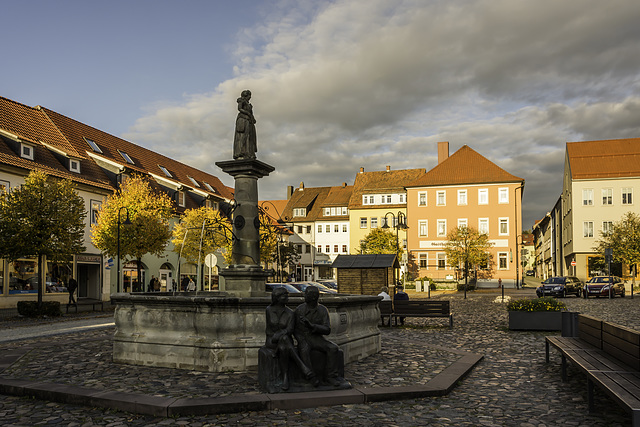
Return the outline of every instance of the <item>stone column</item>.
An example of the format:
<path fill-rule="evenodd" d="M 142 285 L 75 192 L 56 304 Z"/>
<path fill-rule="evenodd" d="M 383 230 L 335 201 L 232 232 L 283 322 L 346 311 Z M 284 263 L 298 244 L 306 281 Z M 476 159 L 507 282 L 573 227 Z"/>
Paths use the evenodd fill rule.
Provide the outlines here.
<path fill-rule="evenodd" d="M 226 291 L 239 297 L 243 297 L 264 295 L 267 274 L 260 265 L 258 191 L 257 180 L 267 175 L 276 168 L 256 159 L 238 159 L 216 163 L 224 172 L 234 177 L 235 183 L 235 192 L 234 197 L 237 205 L 232 217 L 234 240 L 232 246 L 232 264 L 219 273 L 225 278 Z"/>

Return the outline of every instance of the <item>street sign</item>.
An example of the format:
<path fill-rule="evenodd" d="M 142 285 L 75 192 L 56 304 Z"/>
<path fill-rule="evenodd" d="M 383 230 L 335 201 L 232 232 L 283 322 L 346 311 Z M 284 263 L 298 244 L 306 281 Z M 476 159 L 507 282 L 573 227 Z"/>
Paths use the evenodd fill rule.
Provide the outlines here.
<path fill-rule="evenodd" d="M 575 267 L 577 264 L 575 260 L 572 260 L 571 262 L 571 266 Z"/>
<path fill-rule="evenodd" d="M 217 258 L 215 254 L 211 253 L 209 254 L 207 254 L 204 261 L 206 266 L 210 268 L 211 268 L 217 265 Z"/>

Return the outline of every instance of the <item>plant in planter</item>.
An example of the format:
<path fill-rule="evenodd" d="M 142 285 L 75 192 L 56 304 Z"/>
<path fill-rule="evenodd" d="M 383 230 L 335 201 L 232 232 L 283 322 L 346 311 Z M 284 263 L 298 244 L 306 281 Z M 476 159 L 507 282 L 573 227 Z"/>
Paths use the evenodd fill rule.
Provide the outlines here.
<path fill-rule="evenodd" d="M 562 311 L 566 310 L 566 304 L 551 297 L 544 297 L 545 298 L 511 300 L 506 306 L 509 313 L 509 329 L 514 330 L 543 330 L 548 331 L 557 330 L 561 330 L 562 324 Z"/>

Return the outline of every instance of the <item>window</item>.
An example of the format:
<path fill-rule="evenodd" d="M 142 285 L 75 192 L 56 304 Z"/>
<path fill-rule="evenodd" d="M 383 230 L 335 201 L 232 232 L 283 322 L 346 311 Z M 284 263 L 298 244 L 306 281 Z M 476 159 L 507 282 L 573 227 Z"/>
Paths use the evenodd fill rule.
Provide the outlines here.
<path fill-rule="evenodd" d="M 338 253 L 339 251 L 339 247 L 338 245 L 334 245 L 334 253 Z"/>
<path fill-rule="evenodd" d="M 436 204 L 439 206 L 443 206 L 446 205 L 446 192 L 444 191 L 438 191 L 437 194 L 437 200 Z"/>
<path fill-rule="evenodd" d="M 606 189 L 602 189 L 602 204 L 605 205 L 612 205 L 612 194 L 613 190 L 610 188 Z"/>
<path fill-rule="evenodd" d="M 427 204 L 427 194 L 426 192 L 422 192 L 418 194 L 418 205 L 421 206 L 426 206 Z"/>
<path fill-rule="evenodd" d="M 305 249 L 306 253 L 311 253 L 311 245 L 305 245 Z"/>
<path fill-rule="evenodd" d="M 330 253 L 330 245 L 326 245 L 325 247 L 325 251 L 326 253 Z"/>
<path fill-rule="evenodd" d="M 179 206 L 184 207 L 185 207 L 185 192 L 183 191 L 179 191 L 178 194 L 178 202 Z"/>
<path fill-rule="evenodd" d="M 166 176 L 170 178 L 173 178 L 172 174 L 166 169 L 166 167 L 159 165 L 158 166 L 160 169 L 165 175 Z"/>
<path fill-rule="evenodd" d="M 75 159 L 69 159 L 69 169 L 71 172 L 80 173 L 80 161 Z"/>
<path fill-rule="evenodd" d="M 303 226 L 299 226 L 301 225 L 297 226 L 297 234 L 302 234 L 303 232 Z"/>
<path fill-rule="evenodd" d="M 420 269 L 426 269 L 427 267 L 428 258 L 428 254 L 422 253 L 420 254 L 419 255 L 419 265 Z"/>
<path fill-rule="evenodd" d="M 199 188 L 200 187 L 199 183 L 193 178 L 194 177 L 188 176 L 188 178 L 193 184 L 196 188 Z"/>
<path fill-rule="evenodd" d="M 322 229 L 323 229 L 322 225 L 318 225 L 317 227 L 317 231 L 318 233 L 322 233 Z"/>
<path fill-rule="evenodd" d="M 437 256 L 437 261 L 438 269 L 441 270 L 445 269 L 446 265 L 446 254 L 444 253 L 438 253 Z"/>
<path fill-rule="evenodd" d="M 374 196 L 372 195 L 367 195 L 363 196 L 363 204 L 367 205 L 368 204 L 374 204 Z"/>
<path fill-rule="evenodd" d="M 632 204 L 632 197 L 633 189 L 631 188 L 623 188 L 622 191 L 622 204 L 628 205 Z"/>
<path fill-rule="evenodd" d="M 499 218 L 499 235 L 509 235 L 509 219 L 507 218 Z"/>
<path fill-rule="evenodd" d="M 479 218 L 478 221 L 478 229 L 479 233 L 484 234 L 489 234 L 489 219 L 487 218 Z"/>
<path fill-rule="evenodd" d="M 419 235 L 424 237 L 428 236 L 428 220 L 420 220 L 419 223 Z"/>
<path fill-rule="evenodd" d="M 392 196 L 390 195 L 386 195 L 386 202 L 387 204 L 391 204 L 392 202 Z"/>
<path fill-rule="evenodd" d="M 458 227 L 468 227 L 468 219 L 466 218 L 459 218 L 458 221 Z"/>
<path fill-rule="evenodd" d="M 586 221 L 584 222 L 583 223 L 583 237 L 588 238 L 592 238 L 593 236 L 593 221 Z"/>
<path fill-rule="evenodd" d="M 458 205 L 467 205 L 467 190 L 458 190 Z"/>
<path fill-rule="evenodd" d="M 340 225 L 336 224 L 334 226 L 334 232 L 337 233 L 339 232 L 339 226 Z"/>
<path fill-rule="evenodd" d="M 370 220 L 371 228 L 374 229 L 378 227 L 378 218 L 376 217 L 372 217 Z"/>
<path fill-rule="evenodd" d="M 317 249 L 318 253 L 322 253 L 322 245 L 318 245 Z"/>
<path fill-rule="evenodd" d="M 30 145 L 25 143 L 21 143 L 21 157 L 31 160 L 35 159 L 34 158 L 34 147 Z"/>
<path fill-rule="evenodd" d="M 347 253 L 347 245 L 342 245 L 342 251 L 343 253 Z"/>
<path fill-rule="evenodd" d="M 212 186 L 208 183 L 203 181 L 203 183 L 208 190 L 215 193 L 215 191 Z"/>
<path fill-rule="evenodd" d="M 309 226 L 306 226 L 306 232 L 307 234 L 311 234 L 311 227 L 312 229 L 311 225 L 307 225 Z"/>
<path fill-rule="evenodd" d="M 592 206 L 593 204 L 593 189 L 583 189 L 582 193 L 583 197 L 583 203 L 582 201 L 583 206 Z"/>
<path fill-rule="evenodd" d="M 405 194 L 400 194 L 399 197 L 399 203 L 406 203 L 405 196 Z"/>
<path fill-rule="evenodd" d="M 99 147 L 94 141 L 88 138 L 84 137 L 84 138 L 87 143 L 95 153 L 103 154 L 102 150 Z"/>
<path fill-rule="evenodd" d="M 360 228 L 367 228 L 368 222 L 367 218 L 360 218 Z"/>
<path fill-rule="evenodd" d="M 205 204 L 205 205 L 207 208 L 218 209 L 218 203 L 210 199 L 206 199 Z"/>
<path fill-rule="evenodd" d="M 499 203 L 503 204 L 509 202 L 509 197 L 508 188 L 499 188 L 498 191 L 498 195 Z"/>
<path fill-rule="evenodd" d="M 302 244 L 296 244 L 296 251 L 300 254 L 302 254 L 303 253 Z"/>
<path fill-rule="evenodd" d="M 98 216 L 98 214 L 101 208 L 101 202 L 96 200 L 90 200 L 90 224 L 97 224 Z"/>
<path fill-rule="evenodd" d="M 306 208 L 294 208 L 293 211 L 293 216 L 296 217 L 305 217 L 306 215 Z"/>
<path fill-rule="evenodd" d="M 325 231 L 326 233 L 330 233 L 331 229 L 331 227 L 328 223 L 325 227 Z"/>
<path fill-rule="evenodd" d="M 607 234 L 611 232 L 612 230 L 612 221 L 604 221 L 602 224 L 602 234 Z"/>
<path fill-rule="evenodd" d="M 437 236 L 440 237 L 445 237 L 446 235 L 446 219 L 440 219 L 438 220 L 437 221 Z"/>
<path fill-rule="evenodd" d="M 481 205 L 486 205 L 489 203 L 488 196 L 488 189 L 484 188 L 486 189 L 478 189 L 478 204 Z"/>
<path fill-rule="evenodd" d="M 506 252 L 499 252 L 498 255 L 498 269 L 501 270 L 507 270 L 508 268 L 508 253 Z"/>
<path fill-rule="evenodd" d="M 127 163 L 131 164 L 135 164 L 131 158 L 128 154 L 120 150 L 117 150 L 118 152 Z"/>
<path fill-rule="evenodd" d="M 329 208 L 324 208 L 324 214 L 322 215 L 326 216 L 330 216 L 331 214 L 331 209 Z"/>
<path fill-rule="evenodd" d="M 342 229 L 343 232 L 347 232 L 348 228 L 347 230 L 347 225 L 345 224 L 343 224 Z"/>

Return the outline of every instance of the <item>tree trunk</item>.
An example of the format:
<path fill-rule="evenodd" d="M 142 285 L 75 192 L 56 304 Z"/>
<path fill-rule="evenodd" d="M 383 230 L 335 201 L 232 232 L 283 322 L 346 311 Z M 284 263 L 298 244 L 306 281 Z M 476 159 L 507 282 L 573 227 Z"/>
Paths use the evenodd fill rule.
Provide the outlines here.
<path fill-rule="evenodd" d="M 38 276 L 37 274 L 38 282 L 38 289 L 37 304 L 38 308 L 42 308 L 43 298 L 43 282 L 42 277 L 43 279 L 44 263 L 44 255 L 40 254 L 38 256 Z"/>

